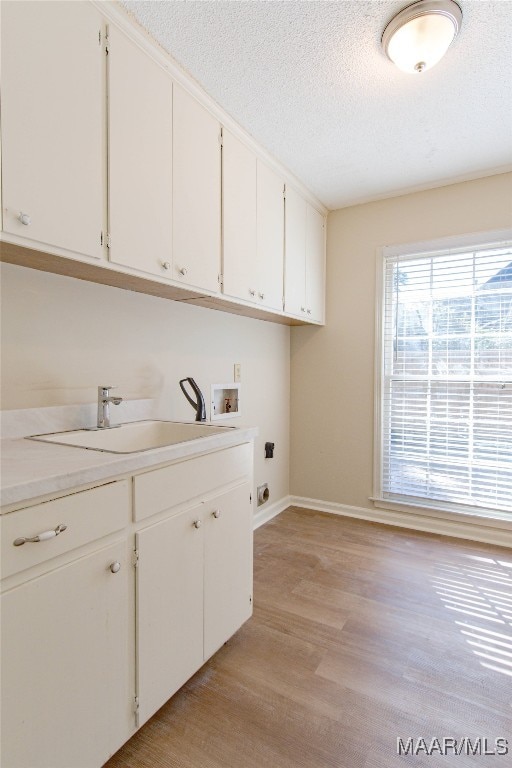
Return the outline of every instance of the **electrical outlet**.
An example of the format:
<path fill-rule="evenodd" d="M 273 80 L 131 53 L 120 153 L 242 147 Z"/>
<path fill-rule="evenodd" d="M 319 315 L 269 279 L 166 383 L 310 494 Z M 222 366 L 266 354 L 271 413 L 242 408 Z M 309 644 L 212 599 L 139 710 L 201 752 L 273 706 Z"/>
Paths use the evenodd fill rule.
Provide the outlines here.
<path fill-rule="evenodd" d="M 239 363 L 235 363 L 234 366 L 234 382 L 237 383 L 241 382 L 241 364 Z"/>

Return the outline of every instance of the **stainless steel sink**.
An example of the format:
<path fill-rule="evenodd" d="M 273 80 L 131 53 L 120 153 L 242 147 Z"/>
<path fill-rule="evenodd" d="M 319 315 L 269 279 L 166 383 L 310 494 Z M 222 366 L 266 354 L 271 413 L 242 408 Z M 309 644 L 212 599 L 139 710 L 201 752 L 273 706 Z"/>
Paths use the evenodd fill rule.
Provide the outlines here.
<path fill-rule="evenodd" d="M 151 420 L 127 423 L 110 429 L 89 430 L 85 429 L 32 436 L 27 439 L 66 445 L 87 449 L 122 454 L 133 453 L 163 447 L 222 433 L 233 428 L 216 426 L 200 423 L 186 423 L 163 421 L 152 421 Z"/>

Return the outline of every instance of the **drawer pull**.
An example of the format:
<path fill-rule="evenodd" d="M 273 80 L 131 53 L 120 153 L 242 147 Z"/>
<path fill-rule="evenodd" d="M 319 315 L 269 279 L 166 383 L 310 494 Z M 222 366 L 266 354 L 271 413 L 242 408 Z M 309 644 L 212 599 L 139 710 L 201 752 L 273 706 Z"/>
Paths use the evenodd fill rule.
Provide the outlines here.
<path fill-rule="evenodd" d="M 217 519 L 219 518 L 221 513 L 220 509 L 217 509 L 213 511 L 212 514 L 215 519 Z"/>
<path fill-rule="evenodd" d="M 197 529 L 199 529 L 201 526 L 201 520 L 198 519 L 193 522 L 193 526 Z"/>
<path fill-rule="evenodd" d="M 111 572 L 114 574 L 118 573 L 120 571 L 121 565 L 119 561 L 114 561 L 116 562 L 111 563 L 109 567 Z"/>
<path fill-rule="evenodd" d="M 55 529 L 43 532 L 32 537 L 20 537 L 15 539 L 13 543 L 14 546 L 20 546 L 26 543 L 35 543 L 56 537 L 61 533 L 66 530 L 67 526 L 63 524 L 59 524 Z"/>

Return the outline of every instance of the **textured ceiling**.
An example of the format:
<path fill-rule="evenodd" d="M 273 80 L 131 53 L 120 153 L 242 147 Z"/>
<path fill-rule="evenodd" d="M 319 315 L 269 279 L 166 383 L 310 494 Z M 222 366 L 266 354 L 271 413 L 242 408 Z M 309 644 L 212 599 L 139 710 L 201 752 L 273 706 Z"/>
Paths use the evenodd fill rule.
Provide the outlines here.
<path fill-rule="evenodd" d="M 121 4 L 203 87 L 207 93 L 309 188 L 330 209 L 507 170 L 512 168 L 512 1 L 458 0 L 463 12 L 462 30 L 440 64 L 419 76 L 402 73 L 381 53 L 380 38 L 386 23 L 408 3 L 391 0 L 247 0 L 221 0 L 188 2 L 181 0 L 122 0 Z"/>

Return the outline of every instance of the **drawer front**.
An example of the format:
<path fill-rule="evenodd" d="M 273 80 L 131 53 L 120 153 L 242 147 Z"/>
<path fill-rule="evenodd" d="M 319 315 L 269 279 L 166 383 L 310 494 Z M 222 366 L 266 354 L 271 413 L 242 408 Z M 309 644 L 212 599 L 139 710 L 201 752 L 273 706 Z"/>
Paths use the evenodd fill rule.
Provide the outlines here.
<path fill-rule="evenodd" d="M 2 559 L 1 574 L 3 578 L 38 564 L 126 527 L 130 520 L 129 481 L 122 480 L 29 507 L 3 516 L 0 520 L 1 530 L 1 549 Z M 18 547 L 13 544 L 15 540 L 23 537 L 28 538 L 53 530 L 60 525 L 65 525 L 66 529 L 58 535 L 36 542 L 27 542 Z"/>
<path fill-rule="evenodd" d="M 134 477 L 134 517 L 137 521 L 210 493 L 223 486 L 250 476 L 252 468 L 252 442 L 184 461 L 139 475 Z"/>

